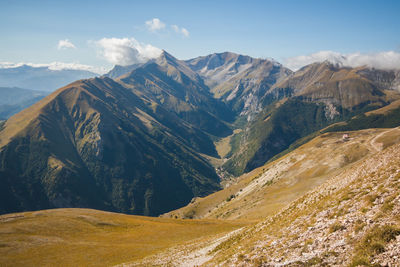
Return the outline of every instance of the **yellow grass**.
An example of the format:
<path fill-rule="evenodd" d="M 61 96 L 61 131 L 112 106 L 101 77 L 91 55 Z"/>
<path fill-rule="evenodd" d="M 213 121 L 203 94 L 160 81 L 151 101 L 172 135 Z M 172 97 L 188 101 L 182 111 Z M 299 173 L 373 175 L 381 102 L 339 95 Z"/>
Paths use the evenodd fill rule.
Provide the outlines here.
<path fill-rule="evenodd" d="M 318 137 L 283 157 L 238 178 L 237 182 L 229 187 L 203 198 L 199 198 L 194 202 L 185 207 L 163 215 L 167 217 L 176 216 L 184 218 L 190 215 L 196 218 L 237 219 L 252 221 L 256 221 L 272 215 L 290 203 L 321 184 L 341 170 L 368 155 L 376 152 L 377 145 L 387 139 L 383 144 L 400 141 L 399 134 L 400 130 L 374 129 L 350 132 L 350 141 L 342 140 L 343 133 L 328 133 Z"/>
<path fill-rule="evenodd" d="M 219 156 L 222 158 L 226 158 L 225 157 L 231 150 L 231 140 L 232 136 L 236 134 L 241 132 L 241 129 L 235 129 L 233 134 L 221 139 L 214 143 Z"/>
<path fill-rule="evenodd" d="M 201 237 L 205 237 L 233 230 L 241 226 L 241 224 L 226 221 L 204 220 L 185 220 L 154 218 L 128 215 L 85 209 L 57 209 L 34 212 L 11 214 L 0 216 L 0 266 L 108 266 L 126 262 L 131 262 L 173 246 Z"/>
<path fill-rule="evenodd" d="M 129 262 L 139 261 L 145 257 L 157 254 L 169 248 L 193 242 L 210 240 L 216 235 L 226 233 L 253 222 L 258 222 L 276 213 L 293 201 L 303 196 L 320 184 L 337 175 L 344 168 L 350 168 L 361 159 L 395 143 L 400 142 L 400 128 L 392 129 L 372 129 L 353 132 L 349 132 L 350 140 L 344 141 L 342 137 L 343 133 L 327 133 L 315 138 L 311 141 L 279 159 L 240 177 L 237 182 L 225 189 L 203 198 L 198 198 L 194 203 L 164 215 L 171 218 L 154 218 L 128 215 L 85 209 L 62 209 L 20 213 L 0 216 L 0 266 L 58 266 L 107 266 Z M 172 219 L 176 216 L 184 218 L 187 214 L 201 219 L 194 220 Z"/>
<path fill-rule="evenodd" d="M 364 114 L 368 115 L 379 114 L 385 114 L 394 109 L 396 109 L 400 107 L 400 100 L 396 100 L 388 105 L 378 109 L 370 111 Z"/>

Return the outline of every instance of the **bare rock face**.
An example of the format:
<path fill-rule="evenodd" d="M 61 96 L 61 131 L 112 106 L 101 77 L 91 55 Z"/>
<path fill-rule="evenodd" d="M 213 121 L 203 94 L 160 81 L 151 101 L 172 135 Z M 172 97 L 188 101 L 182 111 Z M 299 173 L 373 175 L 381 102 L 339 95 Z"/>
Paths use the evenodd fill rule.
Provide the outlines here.
<path fill-rule="evenodd" d="M 127 66 L 115 65 L 114 68 L 107 73 L 102 76 L 114 79 L 115 79 L 130 72 L 131 72 L 136 69 L 143 65 L 143 63 L 138 63 L 130 65 Z"/>
<path fill-rule="evenodd" d="M 383 70 L 367 68 L 361 68 L 357 73 L 362 76 L 376 83 L 380 89 L 381 88 L 390 89 L 400 91 L 400 71 L 398 70 Z"/>
<path fill-rule="evenodd" d="M 272 85 L 288 76 L 292 72 L 274 60 L 254 58 L 233 53 L 225 52 L 196 58 L 186 61 L 191 68 L 202 76 L 206 83 L 210 88 L 215 97 L 227 103 L 232 107 L 234 111 L 243 116 L 249 116 L 250 118 L 256 114 L 261 110 L 262 104 L 261 99 L 265 93 Z"/>
<path fill-rule="evenodd" d="M 328 103 L 348 109 L 352 109 L 361 105 L 376 102 L 383 104 L 386 100 L 384 90 L 393 89 L 393 84 L 395 80 L 395 75 L 393 71 L 379 71 L 362 68 L 355 68 L 339 67 L 328 62 L 316 63 L 304 67 L 280 83 L 275 84 L 272 89 L 277 88 L 292 88 L 296 96 L 300 96 L 311 101 Z"/>

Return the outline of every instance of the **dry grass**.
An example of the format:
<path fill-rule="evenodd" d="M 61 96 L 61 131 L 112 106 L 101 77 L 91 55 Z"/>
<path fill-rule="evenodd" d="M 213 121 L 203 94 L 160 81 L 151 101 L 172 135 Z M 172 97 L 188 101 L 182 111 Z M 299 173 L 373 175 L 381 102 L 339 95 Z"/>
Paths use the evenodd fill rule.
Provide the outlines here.
<path fill-rule="evenodd" d="M 392 145 L 400 142 L 400 128 L 395 128 L 391 130 L 384 133 L 375 140 L 375 142 L 381 144 L 382 148 L 383 149 Z"/>
<path fill-rule="evenodd" d="M 347 168 L 351 170 L 352 164 L 376 151 L 371 145 L 372 141 L 391 144 L 391 139 L 399 135 L 398 130 L 373 129 L 350 133 L 350 141 L 345 142 L 341 140 L 342 133 L 328 133 L 316 138 L 292 152 L 277 160 L 240 177 L 237 183 L 207 197 L 198 199 L 185 208 L 171 212 L 166 216 L 180 216 L 189 215 L 202 218 L 225 218 L 237 220 L 189 220 L 141 217 L 82 209 L 64 209 L 22 213 L 0 216 L 0 266 L 55 266 L 61 262 L 66 266 L 107 266 L 128 262 L 134 262 L 158 253 L 172 247 L 199 239 L 204 240 L 218 234 L 226 233 L 249 223 L 259 221 L 279 211 L 289 203 L 296 199 L 300 204 L 303 195 Z M 315 219 L 312 215 L 329 208 L 329 203 L 344 203 L 355 198 L 354 192 L 349 189 L 325 196 L 313 205 L 306 206 L 301 209 L 287 210 L 285 214 L 269 224 L 267 233 L 278 238 L 286 234 L 282 232 L 283 227 L 290 225 L 298 218 L 309 214 L 309 224 L 304 224 L 305 228 L 312 226 Z M 366 195 L 360 194 L 356 197 L 369 207 L 374 206 L 376 198 L 373 193 Z M 238 235 L 231 238 L 217 247 L 216 251 L 227 249 L 242 238 Z M 390 211 L 393 207 L 393 198 L 386 198 L 381 210 Z M 341 224 L 333 224 L 329 231 L 336 234 L 344 231 Z M 366 224 L 361 221 L 354 224 L 355 232 L 363 232 Z M 245 238 L 251 240 L 260 238 L 251 234 Z M 370 251 L 376 251 L 380 249 L 378 242 Z M 274 177 L 264 177 L 265 172 Z"/>
<path fill-rule="evenodd" d="M 219 156 L 222 158 L 226 158 L 225 157 L 231 150 L 232 149 L 231 144 L 231 140 L 232 136 L 241 132 L 241 129 L 235 129 L 232 135 L 230 135 L 215 142 L 215 146 Z"/>
<path fill-rule="evenodd" d="M 368 266 L 373 266 L 370 261 L 370 258 L 375 255 L 381 253 L 385 251 L 385 245 L 392 240 L 396 238 L 400 234 L 400 230 L 396 227 L 391 225 L 385 225 L 383 226 L 377 227 L 370 230 L 357 245 L 355 248 L 355 253 L 349 266 L 352 267 L 363 265 Z"/>
<path fill-rule="evenodd" d="M 180 220 L 135 216 L 85 209 L 59 209 L 6 215 L 0 216 L 0 266 L 58 266 L 61 262 L 63 266 L 108 266 L 126 262 L 131 262 L 153 254 L 165 249 L 194 239 L 231 231 L 241 226 L 241 224 L 232 222 L 205 220 Z"/>
<path fill-rule="evenodd" d="M 366 113 L 367 117 L 368 115 L 377 114 L 386 114 L 390 111 L 399 107 L 400 107 L 400 100 L 395 100 L 397 101 L 394 101 L 388 105 L 383 107 Z M 391 98 L 399 97 L 398 96 L 398 95 L 395 95 Z M 387 92 L 385 93 L 389 93 L 391 92 Z M 394 99 L 390 99 L 392 100 Z"/>
<path fill-rule="evenodd" d="M 231 134 L 230 136 L 223 138 L 216 142 L 215 145 L 217 151 L 219 156 L 222 158 L 226 158 L 224 157 L 231 151 L 231 147 L 230 143 L 231 139 Z"/>
<path fill-rule="evenodd" d="M 350 140 L 345 143 L 342 139 L 343 133 L 327 133 L 316 138 L 285 156 L 238 178 L 237 182 L 229 187 L 204 198 L 200 198 L 184 208 L 168 213 L 166 217 L 175 216 L 182 217 L 189 212 L 196 218 L 243 219 L 255 221 L 272 215 L 291 202 L 324 182 L 343 168 L 349 166 L 368 155 L 375 152 L 371 144 L 371 140 L 387 129 L 369 129 L 350 133 Z M 380 142 L 382 138 L 390 140 L 398 133 L 394 130 L 381 136 L 376 142 Z M 237 196 L 226 201 L 232 195 Z"/>

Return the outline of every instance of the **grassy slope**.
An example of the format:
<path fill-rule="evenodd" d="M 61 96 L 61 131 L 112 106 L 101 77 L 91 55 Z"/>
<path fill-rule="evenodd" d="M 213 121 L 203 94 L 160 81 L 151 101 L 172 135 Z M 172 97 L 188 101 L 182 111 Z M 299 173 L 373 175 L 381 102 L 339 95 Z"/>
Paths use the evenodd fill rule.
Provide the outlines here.
<path fill-rule="evenodd" d="M 220 244 L 214 251 L 214 258 L 206 266 L 214 266 L 218 263 L 224 266 L 236 266 L 242 264 L 249 266 L 272 266 L 276 265 L 295 266 L 385 266 L 396 265 L 400 245 L 398 241 L 400 234 L 399 206 L 400 200 L 400 172 L 398 167 L 400 163 L 399 142 L 400 128 L 381 132 L 372 139 L 372 144 L 378 148 L 378 152 L 359 161 L 349 168 L 345 168 L 336 175 L 332 176 L 327 182 L 294 201 L 275 215 L 256 225 L 248 228 L 241 233 Z"/>
<path fill-rule="evenodd" d="M 327 63 L 316 63 L 308 66 L 291 75 L 286 79 L 275 84 L 264 96 L 264 109 L 255 120 L 251 122 L 243 133 L 231 139 L 235 142 L 233 154 L 223 166 L 229 172 L 237 176 L 261 166 L 277 154 L 287 149 L 297 140 L 336 122 L 348 119 L 355 115 L 381 107 L 400 98 L 398 92 L 384 89 L 388 87 L 379 87 L 374 82 L 363 77 L 358 74 L 359 69 L 339 68 Z M 270 113 L 268 105 L 284 96 L 283 91 L 293 92 L 293 97 L 278 107 L 272 108 Z M 359 124 L 364 123 L 364 128 L 376 128 L 363 121 Z M 394 127 L 399 125 L 388 124 L 383 127 Z M 343 130 L 356 130 L 360 128 Z"/>
<path fill-rule="evenodd" d="M 400 128 L 392 129 L 371 129 L 350 133 L 350 141 L 343 142 L 348 149 L 334 139 L 341 137 L 341 133 L 329 133 L 315 139 L 284 157 L 286 159 L 302 149 L 312 150 L 311 154 L 316 152 L 315 148 L 331 147 L 325 150 L 327 157 L 320 160 L 330 163 L 336 163 L 335 157 L 343 151 L 343 155 L 350 163 L 328 174 L 324 182 L 300 194 L 286 205 L 277 209 L 274 215 L 260 217 L 257 223 L 233 232 L 224 239 L 216 239 L 178 247 L 175 250 L 168 250 L 139 262 L 147 266 L 156 266 L 160 262 L 166 262 L 170 265 L 193 266 L 192 262 L 202 266 L 325 266 L 373 266 L 377 263 L 386 267 L 388 262 L 395 266 L 400 244 L 397 240 L 400 236 L 400 205 L 400 183 L 400 171 L 398 167 L 400 163 Z M 237 185 L 214 194 L 199 201 L 187 208 L 200 212 L 208 209 L 207 204 L 215 204 L 215 200 L 222 199 L 232 193 L 228 189 L 241 188 L 245 191 L 245 187 L 240 187 L 240 183 L 247 179 L 255 181 L 261 178 L 260 174 L 263 169 L 243 177 Z M 362 144 L 371 151 L 361 158 Z M 308 162 L 317 160 L 323 154 L 319 153 L 312 159 L 308 158 Z M 267 206 L 259 206 L 255 209 L 261 214 Z M 237 196 L 226 203 L 232 203 L 241 197 Z M 256 188 L 251 192 L 251 196 L 258 193 Z M 247 203 L 244 211 L 251 207 L 251 203 Z M 337 152 L 332 151 L 332 147 L 337 147 Z M 291 179 L 286 179 L 290 188 Z M 245 218 L 252 218 L 250 212 Z M 225 192 L 225 196 L 220 196 L 221 192 Z M 356 142 L 361 147 L 354 147 Z M 171 257 L 171 251 L 176 257 Z M 275 164 L 280 164 L 278 159 Z M 315 168 L 309 168 L 312 172 Z"/>
<path fill-rule="evenodd" d="M 368 128 L 388 128 L 395 127 L 400 125 L 400 100 L 397 100 L 388 105 L 378 109 L 367 112 L 351 118 L 346 121 L 334 124 L 330 126 L 323 130 L 323 132 L 358 130 Z"/>
<path fill-rule="evenodd" d="M 17 213 L 0 216 L 0 266 L 55 266 L 61 264 L 65 266 L 108 266 L 125 262 L 134 261 L 172 246 L 202 237 L 202 238 L 234 230 L 244 224 L 233 222 L 209 220 L 177 220 L 136 216 L 85 209 L 58 209 L 33 212 Z"/>
<path fill-rule="evenodd" d="M 270 218 L 277 218 L 248 228 L 243 234 L 233 236 L 216 247 L 214 251 L 218 253 L 213 261 L 233 260 L 237 263 L 247 259 L 251 255 L 253 263 L 263 262 L 262 253 L 257 250 L 252 252 L 254 247 L 266 234 L 276 238 L 285 237 L 286 242 L 293 242 L 292 235 L 278 230 L 283 226 L 295 234 L 292 230 L 306 228 L 316 220 L 305 221 L 302 216 L 316 217 L 316 213 L 332 207 L 338 215 L 341 207 L 336 205 L 339 198 L 346 201 L 353 198 L 352 188 L 341 190 L 347 185 L 341 183 L 337 190 L 335 185 L 342 175 L 350 173 L 366 160 L 378 158 L 382 150 L 400 142 L 400 128 L 394 129 L 371 129 L 350 133 L 350 141 L 344 142 L 341 137 L 343 133 L 328 133 L 316 138 L 280 159 L 241 177 L 238 183 L 228 188 L 197 201 L 185 208 L 166 215 L 188 214 L 193 211 L 192 216 L 215 218 L 227 218 L 236 220 L 214 220 L 210 219 L 190 220 L 142 217 L 83 209 L 63 209 L 11 214 L 0 216 L 0 265 L 24 266 L 28 265 L 53 266 L 61 262 L 67 266 L 108 266 L 113 264 L 142 262 L 143 258 L 157 259 L 159 254 L 162 260 L 172 247 L 185 251 L 187 246 L 192 252 L 194 244 L 210 244 L 218 237 L 252 222 L 256 222 Z M 335 193 L 319 204 L 302 207 L 300 202 L 306 199 L 316 201 L 310 191 L 325 188 L 325 184 L 334 186 Z M 345 256 L 356 258 L 364 255 L 357 249 L 363 246 L 363 236 L 371 235 L 369 226 L 350 245 L 356 249 L 352 255 L 350 250 Z M 386 186 L 366 192 L 368 194 L 387 194 Z M 375 172 L 380 182 L 373 182 L 373 186 L 379 186 L 387 176 Z M 332 219 L 326 227 L 328 231 L 342 231 L 336 229 Z M 362 183 L 363 176 L 357 176 L 362 185 L 354 184 L 355 188 L 365 187 Z M 208 210 L 217 204 L 220 206 L 209 214 Z M 249 234 L 255 231 L 261 231 L 262 235 Z M 281 253 L 279 245 L 273 253 Z M 384 170 L 391 172 L 397 168 L 389 168 Z M 275 182 L 268 182 L 272 174 Z M 359 195 L 362 200 L 365 194 L 360 191 Z M 386 218 L 386 213 L 381 214 L 381 218 Z M 289 251 L 297 248 L 288 246 Z M 330 163 L 325 167 L 320 163 Z M 237 244 L 241 246 L 239 250 L 235 248 Z M 228 201 L 231 195 L 237 195 Z M 261 227 L 267 223 L 268 228 Z M 315 213 L 308 215 L 310 210 Z M 306 222 L 297 226 L 301 222 Z"/>
<path fill-rule="evenodd" d="M 196 195 L 206 195 L 218 189 L 218 177 L 211 166 L 190 147 L 189 143 L 196 143 L 196 147 L 213 146 L 212 141 L 203 133 L 199 132 L 166 111 L 157 114 L 141 99 L 109 78 L 78 81 L 57 91 L 28 109 L 23 111 L 9 119 L 0 133 L 0 213 L 45 209 L 57 207 L 88 207 L 134 214 L 156 215 L 185 205 Z M 200 192 L 194 190 L 208 185 L 209 179 L 213 179 L 210 191 Z M 174 124 L 175 129 L 166 128 L 163 123 Z M 158 116 L 162 122 L 157 121 Z"/>
<path fill-rule="evenodd" d="M 236 183 L 225 189 L 212 194 L 204 198 L 197 198 L 196 201 L 183 208 L 165 214 L 166 217 L 223 218 L 228 219 L 245 218 L 251 220 L 257 220 L 273 214 L 297 198 L 321 184 L 344 168 L 350 167 L 359 160 L 376 152 L 371 141 L 378 134 L 387 130 L 385 129 L 371 129 L 350 133 L 350 140 L 346 142 L 342 140 L 343 133 L 327 133 L 315 138 L 301 147 L 282 157 L 261 167 L 241 176 Z M 390 136 L 386 142 L 392 141 L 397 142 L 397 138 Z"/>

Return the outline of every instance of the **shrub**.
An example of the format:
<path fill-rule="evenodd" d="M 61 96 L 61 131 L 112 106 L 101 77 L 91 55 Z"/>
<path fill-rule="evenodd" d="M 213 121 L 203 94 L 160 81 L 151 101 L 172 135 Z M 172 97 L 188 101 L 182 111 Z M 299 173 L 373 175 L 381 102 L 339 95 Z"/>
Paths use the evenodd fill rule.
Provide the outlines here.
<path fill-rule="evenodd" d="M 383 226 L 375 227 L 368 232 L 357 246 L 356 246 L 354 255 L 352 260 L 350 266 L 359 266 L 357 265 L 371 266 L 369 259 L 370 257 L 381 253 L 385 251 L 385 245 L 392 240 L 396 238 L 397 235 L 400 235 L 400 229 L 395 227 L 391 225 L 385 225 Z"/>
<path fill-rule="evenodd" d="M 337 231 L 346 229 L 347 228 L 343 225 L 337 222 L 333 224 L 332 224 L 329 229 L 330 233 L 336 232 Z"/>
<path fill-rule="evenodd" d="M 394 197 L 388 197 L 390 198 L 386 199 L 381 208 L 381 211 L 384 212 L 388 212 L 393 210 L 394 204 L 392 201 L 394 200 Z"/>
<path fill-rule="evenodd" d="M 232 199 L 236 197 L 233 193 L 231 196 L 230 194 L 229 198 L 228 196 L 226 200 L 228 202 L 232 200 Z"/>

